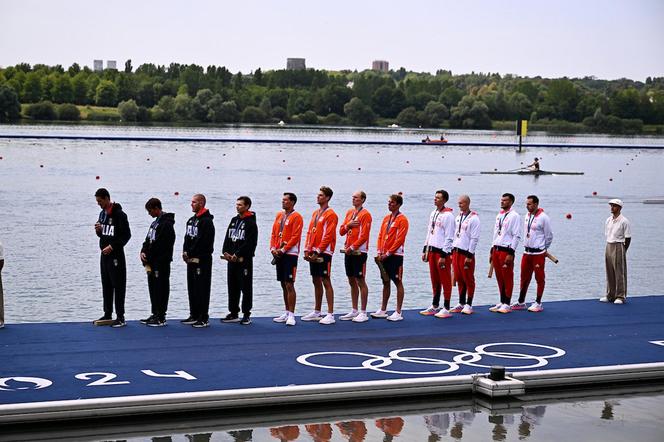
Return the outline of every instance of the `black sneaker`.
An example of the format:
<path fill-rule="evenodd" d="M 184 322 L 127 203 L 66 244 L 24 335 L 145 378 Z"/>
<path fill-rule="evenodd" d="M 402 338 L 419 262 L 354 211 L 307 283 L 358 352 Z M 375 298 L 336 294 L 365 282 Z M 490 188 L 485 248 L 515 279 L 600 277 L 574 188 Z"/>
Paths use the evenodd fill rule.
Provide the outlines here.
<path fill-rule="evenodd" d="M 247 325 L 251 324 L 251 322 L 250 315 L 245 315 L 241 318 L 243 319 L 239 322 L 243 325 Z"/>
<path fill-rule="evenodd" d="M 240 322 L 238 315 L 230 314 L 230 313 L 223 318 L 222 317 L 221 322 L 226 323 L 233 323 Z"/>
<path fill-rule="evenodd" d="M 159 318 L 155 316 L 153 316 L 147 320 L 146 325 L 152 327 L 161 327 L 166 325 L 166 323 L 165 319 Z"/>
<path fill-rule="evenodd" d="M 180 321 L 183 324 L 188 325 L 192 325 L 198 321 L 194 318 L 190 316 L 188 318 Z"/>
<path fill-rule="evenodd" d="M 209 327 L 209 323 L 207 320 L 203 321 L 201 320 L 199 320 L 195 322 L 191 325 L 195 328 L 202 328 Z"/>
<path fill-rule="evenodd" d="M 153 314 L 151 314 L 148 318 L 144 319 L 140 319 L 140 322 L 144 324 L 146 324 L 150 322 L 152 320 L 156 318 L 157 317 Z"/>
<path fill-rule="evenodd" d="M 126 324 L 125 319 L 121 317 L 118 317 L 111 325 L 111 327 L 116 328 L 124 327 Z"/>

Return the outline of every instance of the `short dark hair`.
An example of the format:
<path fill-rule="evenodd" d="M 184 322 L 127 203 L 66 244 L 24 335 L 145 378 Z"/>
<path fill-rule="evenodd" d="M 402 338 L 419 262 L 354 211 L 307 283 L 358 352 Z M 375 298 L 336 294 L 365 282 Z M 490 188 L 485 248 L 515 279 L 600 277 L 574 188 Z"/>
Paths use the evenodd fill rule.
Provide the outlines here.
<path fill-rule="evenodd" d="M 513 194 L 509 193 L 505 193 L 501 196 L 504 197 L 506 197 L 510 199 L 513 204 L 515 201 L 515 196 Z"/>
<path fill-rule="evenodd" d="M 539 198 L 535 195 L 531 195 L 527 196 L 527 199 L 531 199 L 534 203 L 539 204 Z"/>
<path fill-rule="evenodd" d="M 201 200 L 204 207 L 205 207 L 206 203 L 206 198 L 204 194 L 202 194 L 198 193 L 193 196 L 193 198 L 196 198 Z"/>
<path fill-rule="evenodd" d="M 145 209 L 148 210 L 157 209 L 162 210 L 162 206 L 161 201 L 157 198 L 152 197 L 145 204 Z"/>
<path fill-rule="evenodd" d="M 357 193 L 359 193 L 361 198 L 363 202 L 365 202 L 367 197 L 366 193 L 363 191 L 361 190 Z"/>
<path fill-rule="evenodd" d="M 289 200 L 295 204 L 296 204 L 297 200 L 297 195 L 291 192 L 286 192 L 282 194 L 288 197 Z"/>
<path fill-rule="evenodd" d="M 95 193 L 94 197 L 98 197 L 110 199 L 110 195 L 109 191 L 105 188 L 99 188 Z"/>
<path fill-rule="evenodd" d="M 252 204 L 252 203 L 251 199 L 247 196 L 241 196 L 237 198 L 237 201 L 241 201 L 250 208 Z"/>
<path fill-rule="evenodd" d="M 331 199 L 333 195 L 333 191 L 330 187 L 324 186 L 322 186 L 319 190 L 326 196 Z"/>
<path fill-rule="evenodd" d="M 400 195 L 396 194 L 392 194 L 389 198 L 401 206 L 403 203 L 403 197 Z"/>
<path fill-rule="evenodd" d="M 443 197 L 445 202 L 449 201 L 449 193 L 445 190 L 441 189 L 436 191 L 436 194 L 441 194 Z"/>

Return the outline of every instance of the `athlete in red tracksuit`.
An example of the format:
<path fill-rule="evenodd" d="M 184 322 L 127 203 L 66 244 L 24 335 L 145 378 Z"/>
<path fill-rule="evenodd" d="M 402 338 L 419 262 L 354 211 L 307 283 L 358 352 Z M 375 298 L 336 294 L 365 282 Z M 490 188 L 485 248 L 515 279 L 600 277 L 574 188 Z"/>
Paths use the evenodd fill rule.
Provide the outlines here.
<path fill-rule="evenodd" d="M 500 294 L 500 302 L 488 310 L 494 312 L 507 313 L 511 312 L 510 305 L 513 288 L 514 270 L 514 257 L 515 251 L 521 239 L 521 231 L 522 227 L 520 218 L 517 212 L 512 207 L 515 199 L 513 194 L 506 193 L 502 195 L 500 203 L 501 210 L 496 217 L 491 253 L 490 262 L 494 269 L 497 282 Z"/>
<path fill-rule="evenodd" d="M 444 190 L 439 190 L 435 193 L 434 200 L 435 208 L 430 215 L 427 229 L 427 233 L 422 254 L 422 261 L 428 262 L 432 287 L 433 299 L 430 307 L 419 312 L 426 316 L 434 315 L 440 318 L 446 318 L 452 316 L 449 312 L 452 287 L 451 269 L 452 265 L 451 253 L 454 234 L 454 216 L 451 208 L 446 208 L 445 204 L 449 198 L 448 192 Z M 444 307 L 439 309 L 441 290 L 444 296 Z"/>
<path fill-rule="evenodd" d="M 458 200 L 458 204 L 460 212 L 455 221 L 455 232 L 453 244 L 453 267 L 459 294 L 459 305 L 450 311 L 454 313 L 459 312 L 466 314 L 473 314 L 472 304 L 475 288 L 475 279 L 474 275 L 475 265 L 475 252 L 480 236 L 480 221 L 477 213 L 470 209 L 470 197 L 467 195 L 461 195 Z"/>
<path fill-rule="evenodd" d="M 553 234 L 549 217 L 539 206 L 539 198 L 534 195 L 529 195 L 526 201 L 527 214 L 524 219 L 524 230 L 525 234 L 524 245 L 525 249 L 521 262 L 521 275 L 519 300 L 511 306 L 512 310 L 526 310 L 525 300 L 533 272 L 537 283 L 537 290 L 536 301 L 527 309 L 532 312 L 541 312 L 543 309 L 541 301 L 545 285 L 545 259 L 547 251 L 553 241 Z"/>

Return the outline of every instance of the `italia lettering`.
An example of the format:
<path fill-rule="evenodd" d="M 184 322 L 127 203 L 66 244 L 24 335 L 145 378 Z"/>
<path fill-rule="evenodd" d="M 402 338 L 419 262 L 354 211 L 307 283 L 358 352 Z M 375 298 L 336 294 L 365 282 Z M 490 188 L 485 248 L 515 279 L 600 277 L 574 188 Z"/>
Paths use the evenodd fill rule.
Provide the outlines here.
<path fill-rule="evenodd" d="M 114 236 L 114 226 L 112 225 L 103 225 L 102 228 L 102 235 L 105 236 Z"/>

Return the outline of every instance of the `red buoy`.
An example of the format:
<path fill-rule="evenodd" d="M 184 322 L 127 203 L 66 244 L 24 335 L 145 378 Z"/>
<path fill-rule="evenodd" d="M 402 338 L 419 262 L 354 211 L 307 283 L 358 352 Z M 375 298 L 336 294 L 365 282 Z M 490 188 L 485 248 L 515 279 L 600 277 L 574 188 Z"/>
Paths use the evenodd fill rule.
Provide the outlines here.
<path fill-rule="evenodd" d="M 96 180 L 99 180 L 100 178 L 101 177 L 97 175 L 96 178 Z"/>
<path fill-rule="evenodd" d="M 291 177 L 289 176 L 288 175 L 287 180 L 291 180 Z"/>
<path fill-rule="evenodd" d="M 594 190 L 592 193 L 593 196 L 596 196 L 597 194 L 596 190 L 595 192 Z"/>
<path fill-rule="evenodd" d="M 463 179 L 460 177 L 458 177 L 457 180 L 460 181 Z"/>
<path fill-rule="evenodd" d="M 571 219 L 572 218 L 572 214 L 571 213 L 567 213 L 566 216 L 567 219 Z"/>
<path fill-rule="evenodd" d="M 179 192 L 177 191 L 175 191 L 174 194 L 175 196 L 179 196 Z"/>

